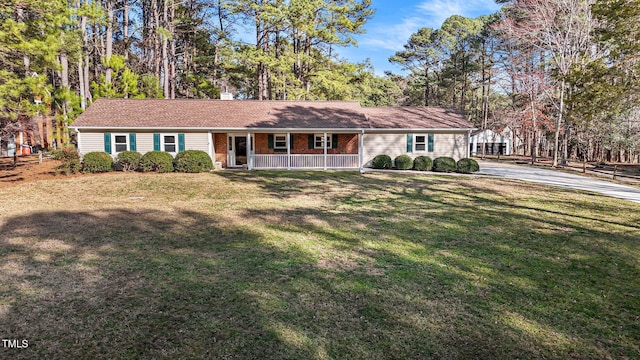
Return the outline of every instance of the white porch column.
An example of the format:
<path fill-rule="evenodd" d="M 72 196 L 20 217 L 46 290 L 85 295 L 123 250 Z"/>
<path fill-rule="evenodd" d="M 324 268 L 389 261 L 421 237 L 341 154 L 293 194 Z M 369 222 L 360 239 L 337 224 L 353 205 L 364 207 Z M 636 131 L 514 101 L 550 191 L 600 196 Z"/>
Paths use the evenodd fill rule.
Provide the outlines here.
<path fill-rule="evenodd" d="M 364 166 L 364 130 L 361 130 L 361 132 L 359 135 L 359 166 L 360 170 L 363 170 Z"/>
<path fill-rule="evenodd" d="M 324 156 L 324 170 L 327 170 L 327 135 L 326 131 L 323 135 L 324 143 L 323 142 Z"/>
<path fill-rule="evenodd" d="M 290 139 L 291 133 L 289 132 L 287 132 L 287 138 L 286 136 L 287 146 L 287 170 L 290 170 L 291 168 L 291 154 L 290 143 Z M 275 142 L 275 139 L 274 140 Z"/>
<path fill-rule="evenodd" d="M 248 170 L 252 170 L 252 161 L 253 161 L 251 149 L 253 144 L 250 131 L 247 134 L 247 168 Z"/>
<path fill-rule="evenodd" d="M 212 160 L 213 163 L 215 163 L 215 158 L 214 153 L 215 155 L 215 150 L 214 145 L 215 147 L 214 141 L 213 134 L 210 130 L 208 133 L 208 154 Z"/>

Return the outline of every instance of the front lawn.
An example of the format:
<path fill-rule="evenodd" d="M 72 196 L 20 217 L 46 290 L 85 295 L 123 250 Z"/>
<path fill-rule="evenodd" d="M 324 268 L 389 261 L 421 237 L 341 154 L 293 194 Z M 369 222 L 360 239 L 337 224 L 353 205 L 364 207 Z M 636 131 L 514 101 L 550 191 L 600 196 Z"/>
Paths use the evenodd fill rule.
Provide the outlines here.
<path fill-rule="evenodd" d="M 0 348 L 0 359 L 66 358 L 125 359 L 137 358 L 374 359 L 441 359 L 566 358 L 619 359 L 640 357 L 640 204 L 558 188 L 512 181 L 481 178 L 394 174 L 360 174 L 352 172 L 219 172 L 211 174 L 106 174 L 32 182 L 0 189 L 0 339 L 28 339 L 27 349 Z"/>

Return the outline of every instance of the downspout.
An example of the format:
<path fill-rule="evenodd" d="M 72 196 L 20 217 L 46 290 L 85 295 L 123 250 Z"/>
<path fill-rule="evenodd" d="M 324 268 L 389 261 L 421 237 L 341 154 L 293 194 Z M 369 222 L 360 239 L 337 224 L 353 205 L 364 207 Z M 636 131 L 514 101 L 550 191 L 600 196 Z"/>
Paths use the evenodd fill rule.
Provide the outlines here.
<path fill-rule="evenodd" d="M 471 134 L 472 130 L 468 130 L 467 137 L 466 152 L 466 156 L 467 158 L 471 157 L 471 152 L 470 148 L 471 142 Z"/>
<path fill-rule="evenodd" d="M 82 154 L 82 143 L 80 141 L 80 129 L 76 128 L 75 127 L 76 135 L 76 144 L 78 147 L 78 153 Z"/>

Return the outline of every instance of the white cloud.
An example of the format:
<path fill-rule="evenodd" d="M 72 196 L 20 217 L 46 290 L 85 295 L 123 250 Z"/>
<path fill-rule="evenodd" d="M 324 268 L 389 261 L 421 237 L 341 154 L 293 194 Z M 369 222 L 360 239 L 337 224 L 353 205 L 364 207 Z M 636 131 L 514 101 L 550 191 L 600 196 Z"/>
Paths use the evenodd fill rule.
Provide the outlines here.
<path fill-rule="evenodd" d="M 422 27 L 422 19 L 418 17 L 410 17 L 408 18 L 404 18 L 400 23 L 394 24 L 382 24 L 369 28 L 366 35 L 362 36 L 359 42 L 362 46 L 373 47 L 381 49 L 397 51 L 402 50 L 403 46 L 412 34 Z"/>
<path fill-rule="evenodd" d="M 397 66 L 388 63 L 387 59 L 397 51 L 401 51 L 411 35 L 423 27 L 438 29 L 447 18 L 453 15 L 459 15 L 472 18 L 493 13 L 499 10 L 501 5 L 496 4 L 494 0 L 412 0 L 412 6 L 405 0 L 397 0 L 396 13 L 400 12 L 409 15 L 403 16 L 396 16 L 380 14 L 380 16 L 374 15 L 373 19 L 365 25 L 367 33 L 356 36 L 358 43 L 358 48 L 350 48 L 340 49 L 339 53 L 352 61 L 361 61 L 368 57 L 372 61 L 377 73 L 390 68 L 397 70 Z"/>
<path fill-rule="evenodd" d="M 446 19 L 453 15 L 459 15 L 467 17 L 474 18 L 480 15 L 493 13 L 499 10 L 501 6 L 493 0 L 430 0 L 424 1 L 417 5 L 417 10 L 422 13 L 423 18 L 430 23 L 429 27 L 439 28 Z"/>
<path fill-rule="evenodd" d="M 492 0 L 431 0 L 424 1 L 408 9 L 412 16 L 400 18 L 398 23 L 377 24 L 369 27 L 366 34 L 359 37 L 359 44 L 365 47 L 375 47 L 380 49 L 397 51 L 402 50 L 404 45 L 412 34 L 422 27 L 428 27 L 436 29 L 441 27 L 442 23 L 449 17 L 453 15 L 459 15 L 469 17 L 476 17 L 482 14 L 489 14 L 498 11 L 500 6 Z"/>

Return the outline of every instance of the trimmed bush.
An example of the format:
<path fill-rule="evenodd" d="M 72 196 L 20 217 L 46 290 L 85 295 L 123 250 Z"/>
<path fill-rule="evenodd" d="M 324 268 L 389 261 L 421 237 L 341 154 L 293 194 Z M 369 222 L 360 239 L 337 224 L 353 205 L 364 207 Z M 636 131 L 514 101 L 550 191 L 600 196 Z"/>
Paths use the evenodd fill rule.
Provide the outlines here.
<path fill-rule="evenodd" d="M 105 152 L 89 152 L 83 156 L 82 165 L 82 173 L 94 173 L 107 172 L 112 171 L 113 167 L 113 159 L 110 155 Z"/>
<path fill-rule="evenodd" d="M 140 165 L 140 161 L 142 156 L 141 154 L 135 151 L 123 151 L 118 154 L 116 163 L 118 170 L 127 171 L 134 171 L 138 169 Z"/>
<path fill-rule="evenodd" d="M 428 156 L 419 156 L 414 159 L 413 166 L 414 170 L 424 171 L 430 171 L 432 168 L 433 164 L 433 160 Z"/>
<path fill-rule="evenodd" d="M 382 155 L 378 155 L 373 159 L 372 163 L 372 167 L 376 169 L 388 169 L 392 167 L 392 161 L 391 157 L 387 155 L 381 154 Z"/>
<path fill-rule="evenodd" d="M 449 157 L 439 157 L 433 160 L 433 171 L 436 172 L 455 172 L 456 170 L 456 162 L 453 158 Z"/>
<path fill-rule="evenodd" d="M 166 152 L 156 151 L 146 152 L 141 158 L 140 163 L 140 169 L 145 172 L 171 172 L 174 170 L 173 163 L 173 158 L 171 154 Z"/>
<path fill-rule="evenodd" d="M 62 163 L 55 168 L 55 174 L 65 174 L 65 175 L 77 173 L 80 169 L 81 165 L 78 153 L 75 147 L 65 147 L 60 150 L 53 153 L 53 158 L 61 162 Z"/>
<path fill-rule="evenodd" d="M 213 166 L 212 160 L 206 152 L 199 150 L 187 150 L 178 153 L 173 161 L 174 163 L 175 170 L 179 172 L 183 172 L 194 173 L 211 170 Z"/>
<path fill-rule="evenodd" d="M 471 173 L 479 171 L 479 165 L 476 160 L 469 158 L 463 158 L 458 161 L 456 165 L 456 171 L 460 173 Z"/>
<path fill-rule="evenodd" d="M 412 168 L 413 166 L 413 162 L 412 158 L 408 155 L 399 155 L 394 160 L 396 168 L 402 170 L 407 170 Z"/>

